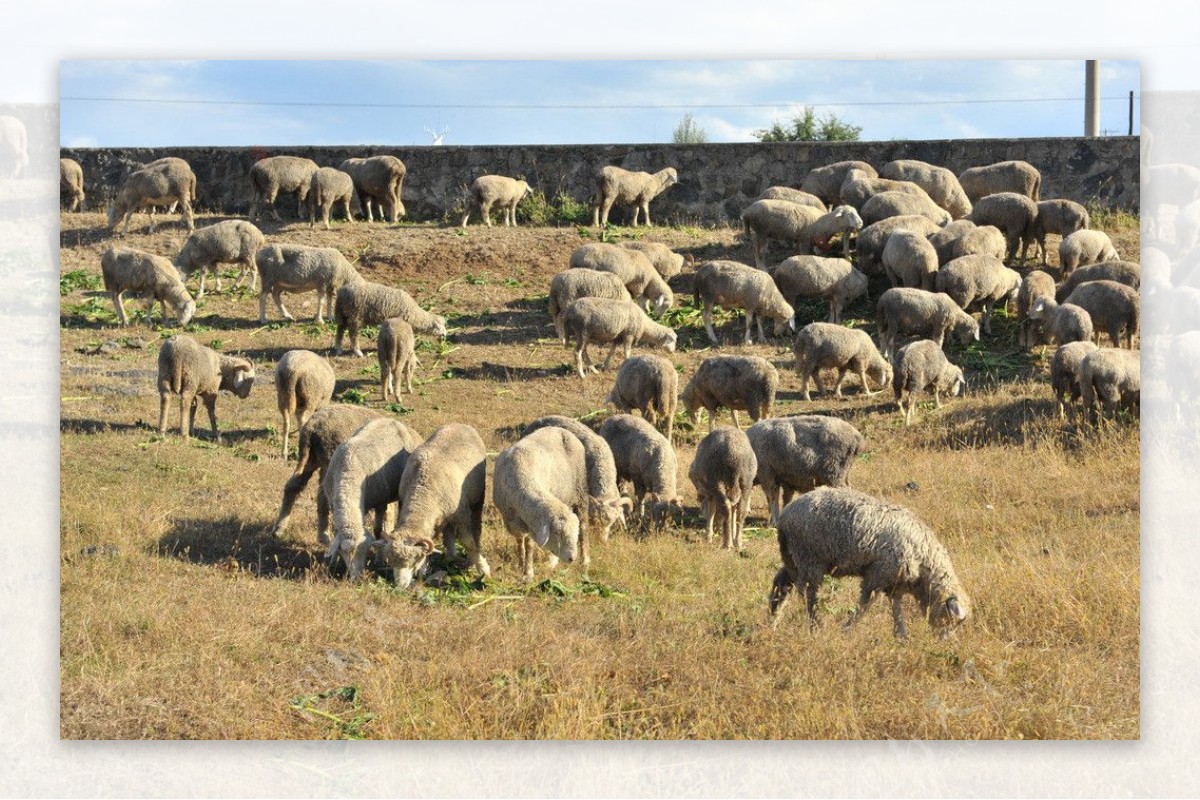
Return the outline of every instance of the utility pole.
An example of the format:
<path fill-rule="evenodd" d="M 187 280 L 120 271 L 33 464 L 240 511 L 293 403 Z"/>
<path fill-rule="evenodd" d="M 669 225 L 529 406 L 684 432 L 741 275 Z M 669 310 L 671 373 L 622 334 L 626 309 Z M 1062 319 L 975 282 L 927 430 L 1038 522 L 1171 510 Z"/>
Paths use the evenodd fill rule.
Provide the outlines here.
<path fill-rule="evenodd" d="M 1099 119 L 1100 115 L 1099 100 L 1099 62 L 1095 60 L 1086 60 L 1085 87 L 1085 105 L 1084 136 L 1092 138 L 1099 136 Z"/>

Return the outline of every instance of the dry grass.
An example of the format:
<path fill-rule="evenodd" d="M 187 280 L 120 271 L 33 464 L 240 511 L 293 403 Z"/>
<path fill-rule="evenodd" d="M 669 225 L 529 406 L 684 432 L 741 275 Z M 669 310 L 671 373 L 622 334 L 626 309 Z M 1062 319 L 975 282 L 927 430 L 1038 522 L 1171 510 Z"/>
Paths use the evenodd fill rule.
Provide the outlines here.
<path fill-rule="evenodd" d="M 788 352 L 766 345 L 729 349 L 767 356 L 784 370 L 778 413 L 831 412 L 859 425 L 870 447 L 850 475 L 855 486 L 911 506 L 939 532 L 974 600 L 974 616 L 954 639 L 936 639 L 915 619 L 908 643 L 893 641 L 888 613 L 879 606 L 849 635 L 837 623 L 856 600 L 856 581 L 830 582 L 822 596 L 822 627 L 810 633 L 795 599 L 775 630 L 766 623 L 766 594 L 780 558 L 758 494 L 743 552 L 734 555 L 706 544 L 686 469 L 701 435 L 680 418 L 680 487 L 688 511 L 670 530 L 649 536 L 621 532 L 596 547 L 586 582 L 575 566 L 550 575 L 542 562 L 534 588 L 519 584 L 514 548 L 489 507 L 484 542 L 495 580 L 454 579 L 448 587 L 398 592 L 382 578 L 354 586 L 328 577 L 319 563 L 311 489 L 302 497 L 287 537 L 267 538 L 290 467 L 278 458 L 278 418 L 267 372 L 248 400 L 219 399 L 225 446 L 152 435 L 157 409 L 152 370 L 161 331 L 99 323 L 112 308 L 71 279 L 62 300 L 61 735 L 70 738 L 1135 738 L 1139 736 L 1139 447 L 1136 421 L 1085 434 L 1054 418 L 1043 357 L 1017 354 L 1011 325 L 1001 320 L 987 347 L 951 354 L 967 364 L 974 392 L 937 410 L 922 405 L 915 426 L 905 429 L 887 395 L 801 401 Z M 574 229 L 494 231 L 356 225 L 309 233 L 305 225 L 265 230 L 269 238 L 339 245 L 374 279 L 403 283 L 424 303 L 456 315 L 453 340 L 440 349 L 426 345 L 405 421 L 426 434 L 450 419 L 473 422 L 493 452 L 515 437 L 520 424 L 546 412 L 584 415 L 600 408 L 610 378 L 573 379 L 537 297 L 581 237 Z M 290 347 L 328 348 L 333 334 L 307 323 L 259 328 L 252 297 L 206 297 L 192 335 L 268 366 Z M 63 273 L 98 270 L 100 215 L 63 215 Z M 749 255 L 732 231 L 688 229 L 649 234 L 703 258 Z M 360 392 L 379 407 L 378 381 L 369 358 L 336 357 L 339 393 Z M 689 374 L 707 353 L 702 330 L 683 310 L 683 350 L 673 358 Z M 183 236 L 170 230 L 155 237 L 132 235 L 129 244 L 169 254 Z M 1136 251 L 1136 229 L 1118 234 L 1118 249 Z M 309 294 L 289 305 L 301 318 L 315 309 Z M 870 304 L 860 304 L 848 316 L 866 321 Z"/>

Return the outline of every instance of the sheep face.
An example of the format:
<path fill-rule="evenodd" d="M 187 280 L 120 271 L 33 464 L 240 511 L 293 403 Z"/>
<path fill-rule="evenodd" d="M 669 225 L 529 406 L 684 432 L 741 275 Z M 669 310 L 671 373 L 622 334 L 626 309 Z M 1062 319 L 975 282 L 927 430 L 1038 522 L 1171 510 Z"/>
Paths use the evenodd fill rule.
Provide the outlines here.
<path fill-rule="evenodd" d="M 966 390 L 966 380 L 960 367 L 952 367 L 947 376 L 946 384 L 947 390 L 951 396 L 957 396 Z"/>
<path fill-rule="evenodd" d="M 445 318 L 438 316 L 435 322 L 435 333 L 439 338 L 439 339 L 444 341 L 448 334 Z"/>
<path fill-rule="evenodd" d="M 782 317 L 774 319 L 773 331 L 775 336 L 778 337 L 785 335 L 788 331 L 795 331 L 795 319 L 794 314 L 787 317 Z"/>
<path fill-rule="evenodd" d="M 574 513 L 568 513 L 554 516 L 535 533 L 534 538 L 538 545 L 555 555 L 562 561 L 566 563 L 572 563 L 577 556 L 579 541 L 579 519 Z"/>
<path fill-rule="evenodd" d="M 961 594 L 952 595 L 933 604 L 927 611 L 928 620 L 931 627 L 942 637 L 946 637 L 969 616 L 970 610 L 969 598 L 962 592 Z"/>
<path fill-rule="evenodd" d="M 966 319 L 960 320 L 954 323 L 953 332 L 961 344 L 966 345 L 973 341 L 979 341 L 980 337 L 980 333 L 978 323 L 973 318 L 969 317 Z"/>
<path fill-rule="evenodd" d="M 835 218 L 839 219 L 844 230 L 849 231 L 858 231 L 862 229 L 864 225 L 861 217 L 855 208 L 848 205 L 843 205 L 835 208 L 832 212 Z"/>
<path fill-rule="evenodd" d="M 600 525 L 602 534 L 606 536 L 613 525 L 619 523 L 622 529 L 626 528 L 626 510 L 632 507 L 632 501 L 625 497 L 604 501 L 589 497 L 591 515 Z"/>
<path fill-rule="evenodd" d="M 181 306 L 176 306 L 176 309 L 179 314 L 179 326 L 183 327 L 189 324 L 194 315 L 196 307 L 194 300 L 189 299 Z"/>
<path fill-rule="evenodd" d="M 256 376 L 252 363 L 243 359 L 231 359 L 227 362 L 222 364 L 220 389 L 231 393 L 245 400 L 249 395 Z"/>
<path fill-rule="evenodd" d="M 410 586 L 416 573 L 423 567 L 434 548 L 434 542 L 428 538 L 406 536 L 398 540 L 387 537 L 372 542 L 372 549 L 377 551 L 387 565 L 393 570 L 396 586 L 400 588 L 406 588 Z"/>

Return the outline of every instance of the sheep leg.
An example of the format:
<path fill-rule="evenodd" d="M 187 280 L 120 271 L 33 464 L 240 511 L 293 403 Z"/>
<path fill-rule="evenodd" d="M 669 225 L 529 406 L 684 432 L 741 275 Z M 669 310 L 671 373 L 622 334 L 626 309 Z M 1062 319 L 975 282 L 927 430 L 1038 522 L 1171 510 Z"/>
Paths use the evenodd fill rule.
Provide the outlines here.
<path fill-rule="evenodd" d="M 357 319 L 352 319 L 348 321 L 348 328 L 349 342 L 351 350 L 356 357 L 364 357 L 359 345 L 358 340 L 359 328 Z"/>
<path fill-rule="evenodd" d="M 767 501 L 769 512 L 769 523 L 771 527 L 777 527 L 777 523 L 780 509 L 780 505 L 781 487 L 776 484 L 772 481 L 764 481 L 762 484 L 763 491 Z"/>
<path fill-rule="evenodd" d="M 153 327 L 152 314 L 155 301 L 156 303 L 156 298 L 152 295 L 146 300 L 145 313 L 145 322 L 148 327 Z M 162 304 L 162 318 L 165 325 L 167 317 L 165 300 Z"/>
<path fill-rule="evenodd" d="M 903 640 L 907 638 L 907 632 L 902 613 L 902 593 L 896 591 L 891 593 L 894 633 L 897 639 Z"/>
<path fill-rule="evenodd" d="M 611 360 L 618 346 L 622 342 L 619 340 L 614 340 L 606 357 L 601 368 L 602 371 L 607 371 L 609 368 Z M 627 339 L 626 342 L 626 353 L 628 354 L 630 345 Z"/>
<path fill-rule="evenodd" d="M 284 306 L 282 300 L 282 289 L 272 289 L 271 293 L 275 303 L 282 316 L 289 321 L 294 321 L 294 317 L 290 314 Z"/>
<path fill-rule="evenodd" d="M 746 321 L 744 339 L 744 344 L 752 344 L 752 325 L 754 320 L 754 316 L 752 312 L 747 311 L 746 316 Z"/>
<path fill-rule="evenodd" d="M 732 408 L 730 410 L 734 426 L 737 430 L 741 430 L 740 425 L 738 418 L 737 410 Z"/>
<path fill-rule="evenodd" d="M 754 317 L 759 336 L 760 343 L 765 343 L 766 339 L 763 327 L 762 318 L 762 314 L 755 314 Z"/>
<path fill-rule="evenodd" d="M 214 262 L 211 266 L 211 271 L 216 283 L 216 290 L 218 293 L 222 292 L 221 276 L 218 263 Z M 203 273 L 202 275 L 202 282 L 203 280 Z"/>
<path fill-rule="evenodd" d="M 727 549 L 736 548 L 735 541 L 733 503 L 727 495 L 722 498 L 722 532 L 723 536 L 722 543 L 722 549 Z"/>
<path fill-rule="evenodd" d="M 811 398 L 809 388 L 809 374 L 806 368 L 798 369 L 801 379 L 801 391 L 805 401 L 811 401 Z"/>
<path fill-rule="evenodd" d="M 820 368 L 818 367 L 812 370 L 812 376 L 817 388 L 818 393 L 823 395 L 827 392 L 821 377 Z M 806 400 L 810 399 L 807 394 L 807 378 L 805 384 Z"/>
<path fill-rule="evenodd" d="M 128 326 L 128 320 L 123 303 L 123 290 L 119 291 L 111 292 L 110 296 L 114 305 L 118 319 L 119 326 L 124 327 Z"/>
<path fill-rule="evenodd" d="M 648 203 L 650 202 L 647 200 L 641 204 L 641 209 L 645 224 L 648 228 L 653 226 L 650 217 Z M 635 211 L 634 225 L 637 226 L 637 216 Z"/>
<path fill-rule="evenodd" d="M 837 398 L 842 399 L 842 385 L 848 368 L 847 366 L 839 367 L 838 378 L 835 387 L 835 395 Z M 865 390 L 866 385 L 864 380 L 863 386 Z"/>
<path fill-rule="evenodd" d="M 198 398 L 185 392 L 181 392 L 180 399 L 180 420 L 181 434 L 185 440 L 190 439 L 193 428 Z"/>
<path fill-rule="evenodd" d="M 285 463 L 288 459 L 288 441 L 290 434 L 290 428 L 291 414 L 284 410 L 282 414 L 284 421 L 281 449 L 281 455 Z M 298 420 L 298 427 L 303 425 Z"/>
<path fill-rule="evenodd" d="M 214 393 L 204 397 L 204 402 L 209 419 L 213 436 L 217 443 L 221 445 L 222 439 L 218 430 L 218 426 L 216 414 L 216 405 L 217 395 Z M 195 405 L 193 402 L 193 417 L 195 413 Z"/>
<path fill-rule="evenodd" d="M 769 597 L 769 614 L 773 626 L 778 623 L 780 612 L 786 603 L 791 591 L 795 585 L 792 577 L 786 568 L 780 568 L 774 577 Z M 815 600 L 813 606 L 815 610 Z"/>
<path fill-rule="evenodd" d="M 405 391 L 411 395 L 413 393 L 412 382 L 412 378 L 416 359 L 414 354 L 407 359 L 403 368 L 403 372 Z M 394 390 L 397 400 L 399 399 L 398 394 Z"/>
<path fill-rule="evenodd" d="M 875 593 L 873 588 L 873 584 L 868 578 L 868 576 L 864 576 L 860 597 L 857 607 L 850 615 L 843 627 L 847 631 L 853 628 L 861 617 L 868 609 L 873 601 Z"/>
<path fill-rule="evenodd" d="M 160 412 L 158 426 L 158 432 L 160 436 L 165 436 L 167 423 L 167 418 L 169 397 L 167 392 L 160 392 Z"/>
<path fill-rule="evenodd" d="M 702 315 L 705 327 L 708 335 L 713 344 L 719 344 L 719 340 L 712 325 L 712 304 L 705 300 Z"/>
<path fill-rule="evenodd" d="M 757 231 L 751 231 L 752 246 L 756 267 L 760 269 L 764 269 L 765 243 L 764 239 L 759 235 Z"/>

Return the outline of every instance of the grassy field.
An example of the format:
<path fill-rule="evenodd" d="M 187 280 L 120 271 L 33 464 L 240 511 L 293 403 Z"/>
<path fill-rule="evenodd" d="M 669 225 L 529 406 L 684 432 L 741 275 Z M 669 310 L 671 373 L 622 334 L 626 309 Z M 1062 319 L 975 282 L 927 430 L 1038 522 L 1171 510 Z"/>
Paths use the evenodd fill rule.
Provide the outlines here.
<path fill-rule="evenodd" d="M 486 583 L 455 574 L 445 586 L 398 591 L 382 577 L 354 585 L 329 578 L 320 562 L 312 488 L 302 496 L 286 537 L 268 537 L 292 462 L 282 461 L 270 366 L 289 348 L 329 351 L 334 327 L 314 325 L 315 294 L 292 297 L 296 324 L 257 324 L 257 295 L 228 292 L 206 295 L 188 332 L 204 344 L 254 359 L 261 377 L 247 401 L 224 395 L 217 404 L 225 445 L 200 438 L 157 437 L 156 355 L 159 341 L 177 331 L 136 325 L 121 331 L 99 285 L 99 253 L 112 242 L 98 213 L 62 215 L 61 346 L 61 735 L 66 738 L 976 738 L 1127 739 L 1139 737 L 1139 445 L 1136 419 L 1094 432 L 1058 420 L 1046 381 L 1049 352 L 1019 353 L 1014 322 L 1001 318 L 981 344 L 947 350 L 967 371 L 971 392 L 937 410 L 923 403 L 914 426 L 905 429 L 888 393 L 864 398 L 849 379 L 846 399 L 801 398 L 788 344 L 720 347 L 767 357 L 782 370 L 777 414 L 822 413 L 846 418 L 863 432 L 869 446 L 849 475 L 854 487 L 909 506 L 939 532 L 972 599 L 973 616 L 954 638 L 938 639 L 910 612 L 910 639 L 896 643 L 882 603 L 849 635 L 838 625 L 857 597 L 857 580 L 830 581 L 821 596 L 822 626 L 810 633 L 795 599 L 774 630 L 767 624 L 766 597 L 780 556 L 758 492 L 740 554 L 707 543 L 687 469 L 701 435 L 681 415 L 676 425 L 684 514 L 662 533 L 619 532 L 595 546 L 588 574 L 573 566 L 551 574 L 541 560 L 534 586 L 520 583 L 513 542 L 488 503 L 483 543 L 494 574 Z M 451 322 L 447 343 L 422 342 L 415 395 L 388 409 L 425 436 L 449 420 L 472 423 L 494 454 L 518 437 L 520 424 L 549 412 L 600 419 L 612 374 L 578 380 L 554 334 L 543 305 L 549 278 L 592 233 L 574 228 L 495 229 L 339 224 L 330 232 L 286 224 L 263 226 L 269 240 L 338 246 L 369 278 L 403 286 Z M 697 258 L 753 259 L 733 229 L 660 228 L 644 235 Z M 710 352 L 685 274 L 674 281 L 681 350 L 672 357 L 686 378 Z M 338 398 L 381 408 L 376 361 L 335 356 Z M 148 236 L 140 216 L 125 243 L 168 256 L 177 251 L 185 234 L 173 223 Z M 1136 219 L 1112 218 L 1109 229 L 1122 253 L 1138 251 Z M 847 308 L 847 321 L 873 329 L 870 300 Z M 800 310 L 800 323 L 825 317 L 815 303 Z M 741 324 L 725 314 L 727 336 Z"/>

